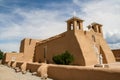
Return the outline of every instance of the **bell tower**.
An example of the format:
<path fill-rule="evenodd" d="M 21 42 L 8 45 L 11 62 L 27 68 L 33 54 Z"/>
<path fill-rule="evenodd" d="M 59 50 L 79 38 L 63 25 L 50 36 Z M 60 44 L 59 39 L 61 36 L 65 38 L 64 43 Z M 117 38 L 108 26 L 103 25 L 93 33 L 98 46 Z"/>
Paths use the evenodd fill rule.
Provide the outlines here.
<path fill-rule="evenodd" d="M 92 29 L 96 32 L 98 33 L 102 33 L 102 25 L 98 23 L 93 22 L 95 23 L 90 24 L 92 25 Z"/>
<path fill-rule="evenodd" d="M 73 17 L 66 21 L 67 23 L 67 31 L 69 31 L 73 30 L 74 31 L 79 30 L 83 30 L 83 20 L 81 20 L 81 19 L 77 17 Z"/>

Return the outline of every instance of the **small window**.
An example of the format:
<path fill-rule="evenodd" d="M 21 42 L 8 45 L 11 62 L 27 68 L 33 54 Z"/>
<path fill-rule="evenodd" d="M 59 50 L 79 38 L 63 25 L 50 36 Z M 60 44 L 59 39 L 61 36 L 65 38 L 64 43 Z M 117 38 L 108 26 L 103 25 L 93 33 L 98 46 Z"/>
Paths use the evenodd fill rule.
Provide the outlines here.
<path fill-rule="evenodd" d="M 78 22 L 77 20 L 77 30 L 80 30 L 79 20 Z"/>
<path fill-rule="evenodd" d="M 73 30 L 73 24 L 71 24 L 71 30 Z"/>
<path fill-rule="evenodd" d="M 99 26 L 99 33 L 101 33 L 101 28 Z"/>

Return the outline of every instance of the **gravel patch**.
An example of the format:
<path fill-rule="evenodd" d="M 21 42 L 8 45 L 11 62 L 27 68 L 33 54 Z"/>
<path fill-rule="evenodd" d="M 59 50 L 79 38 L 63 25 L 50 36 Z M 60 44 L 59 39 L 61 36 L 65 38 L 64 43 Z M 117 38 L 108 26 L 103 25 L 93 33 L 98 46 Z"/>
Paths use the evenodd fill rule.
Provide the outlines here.
<path fill-rule="evenodd" d="M 0 80 L 42 80 L 41 77 L 35 76 L 37 75 L 32 75 L 32 73 L 28 72 L 26 74 L 22 74 L 21 72 L 16 73 L 14 69 L 8 67 L 0 64 Z M 52 79 L 46 79 L 49 80 L 54 80 Z"/>

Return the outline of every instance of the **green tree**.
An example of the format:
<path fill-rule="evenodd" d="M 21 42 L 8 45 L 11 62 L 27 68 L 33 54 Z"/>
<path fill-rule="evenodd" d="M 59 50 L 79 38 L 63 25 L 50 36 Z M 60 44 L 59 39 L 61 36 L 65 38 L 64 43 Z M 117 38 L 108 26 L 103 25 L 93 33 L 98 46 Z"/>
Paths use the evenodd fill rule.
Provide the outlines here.
<path fill-rule="evenodd" d="M 3 59 L 3 53 L 0 49 L 0 60 Z"/>
<path fill-rule="evenodd" d="M 52 58 L 54 62 L 54 63 L 59 64 L 61 64 L 68 65 L 74 61 L 74 59 L 73 55 L 72 55 L 67 51 L 65 51 L 65 52 L 59 55 L 53 56 L 53 58 Z"/>

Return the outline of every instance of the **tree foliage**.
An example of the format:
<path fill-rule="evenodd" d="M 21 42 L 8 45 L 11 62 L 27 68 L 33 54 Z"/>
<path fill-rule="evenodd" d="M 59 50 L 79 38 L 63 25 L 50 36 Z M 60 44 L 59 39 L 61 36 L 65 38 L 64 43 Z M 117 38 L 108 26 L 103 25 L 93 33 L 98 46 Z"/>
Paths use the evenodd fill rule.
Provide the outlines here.
<path fill-rule="evenodd" d="M 74 61 L 74 59 L 73 55 L 72 55 L 67 51 L 65 51 L 65 52 L 59 55 L 53 56 L 53 58 L 52 58 L 54 62 L 54 63 L 59 64 L 61 64 L 68 65 Z"/>
<path fill-rule="evenodd" d="M 0 60 L 3 59 L 4 56 L 2 51 L 0 49 Z"/>

